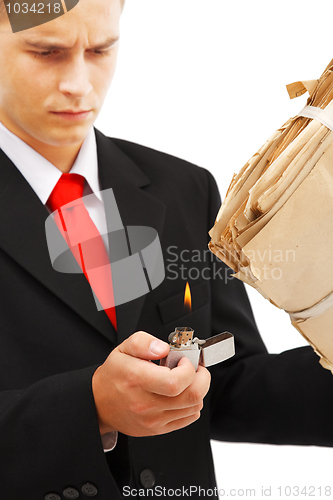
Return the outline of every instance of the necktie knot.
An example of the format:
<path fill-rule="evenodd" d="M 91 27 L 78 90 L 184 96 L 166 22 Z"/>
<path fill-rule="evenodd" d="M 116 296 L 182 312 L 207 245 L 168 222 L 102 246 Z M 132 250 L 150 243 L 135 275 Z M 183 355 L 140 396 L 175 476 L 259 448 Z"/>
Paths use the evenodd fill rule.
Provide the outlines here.
<path fill-rule="evenodd" d="M 83 194 L 85 179 L 84 177 L 78 174 L 63 173 L 53 190 L 47 202 L 48 206 L 52 212 L 78 199 L 82 198 Z"/>

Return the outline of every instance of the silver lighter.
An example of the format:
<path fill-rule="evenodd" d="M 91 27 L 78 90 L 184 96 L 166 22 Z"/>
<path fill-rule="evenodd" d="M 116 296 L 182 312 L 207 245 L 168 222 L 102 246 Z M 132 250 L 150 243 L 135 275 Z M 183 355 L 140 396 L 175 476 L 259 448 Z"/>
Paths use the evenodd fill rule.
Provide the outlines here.
<path fill-rule="evenodd" d="M 214 336 L 206 340 L 201 340 L 197 338 L 193 338 L 194 330 L 189 327 L 176 327 L 174 332 L 170 333 L 168 338 L 170 345 L 170 351 L 167 357 L 161 360 L 160 365 L 172 368 L 176 367 L 179 361 L 183 357 L 187 357 L 192 363 L 196 370 L 199 364 L 208 367 L 228 359 L 235 354 L 234 337 L 230 332 L 224 332 Z"/>

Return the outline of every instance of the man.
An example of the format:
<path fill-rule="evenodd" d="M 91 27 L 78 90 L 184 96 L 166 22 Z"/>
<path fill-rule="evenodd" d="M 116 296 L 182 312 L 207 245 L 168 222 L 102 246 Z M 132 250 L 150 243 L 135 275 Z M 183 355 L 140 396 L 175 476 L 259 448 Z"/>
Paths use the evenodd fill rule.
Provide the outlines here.
<path fill-rule="evenodd" d="M 0 21 L 0 190 L 1 348 L 0 352 L 1 410 L 0 418 L 1 498 L 8 500 L 52 500 L 93 497 L 103 500 L 140 496 L 217 497 L 209 439 L 278 443 L 331 445 L 333 441 L 330 418 L 333 384 L 331 374 L 322 369 L 310 347 L 269 356 L 258 333 L 242 283 L 235 280 L 210 279 L 202 272 L 207 262 L 197 262 L 200 279 L 192 284 L 193 310 L 186 314 L 182 307 L 185 281 L 179 272 L 175 279 L 167 279 L 147 295 L 116 307 L 116 319 L 97 309 L 85 274 L 61 274 L 52 268 L 45 237 L 45 221 L 52 210 L 51 200 L 63 173 L 84 177 L 84 193 L 96 195 L 94 206 L 87 208 L 97 227 L 103 226 L 104 206 L 98 192 L 112 187 L 124 225 L 151 226 L 158 231 L 164 252 L 176 247 L 177 251 L 206 252 L 209 230 L 221 203 L 215 182 L 207 171 L 170 156 L 118 139 L 109 139 L 92 128 L 113 77 L 116 63 L 122 0 L 82 0 L 69 13 L 50 22 L 13 34 L 3 9 Z M 197 372 L 186 358 L 172 371 L 153 362 L 165 357 L 169 350 L 166 340 L 176 325 L 190 325 L 202 339 L 228 329 L 236 336 L 236 357 L 209 370 L 200 366 Z"/>

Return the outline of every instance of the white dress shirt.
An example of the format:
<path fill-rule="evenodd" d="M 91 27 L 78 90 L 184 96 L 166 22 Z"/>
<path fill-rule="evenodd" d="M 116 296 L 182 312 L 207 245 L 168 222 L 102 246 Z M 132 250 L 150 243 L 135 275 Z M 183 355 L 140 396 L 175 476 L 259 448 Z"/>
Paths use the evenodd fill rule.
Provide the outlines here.
<path fill-rule="evenodd" d="M 60 170 L 26 143 L 11 132 L 0 122 L 0 147 L 7 156 L 19 170 L 44 205 L 45 205 L 49 197 L 62 174 Z M 108 249 L 107 227 L 103 201 L 101 195 L 98 174 L 98 164 L 96 140 L 93 127 L 91 127 L 81 147 L 77 157 L 69 173 L 75 173 L 83 176 L 86 180 L 83 196 L 95 194 L 84 199 L 84 202 L 90 216 L 100 233 Z M 117 440 L 117 432 L 112 432 L 102 436 L 102 443 L 105 452 L 110 451 L 116 446 Z"/>

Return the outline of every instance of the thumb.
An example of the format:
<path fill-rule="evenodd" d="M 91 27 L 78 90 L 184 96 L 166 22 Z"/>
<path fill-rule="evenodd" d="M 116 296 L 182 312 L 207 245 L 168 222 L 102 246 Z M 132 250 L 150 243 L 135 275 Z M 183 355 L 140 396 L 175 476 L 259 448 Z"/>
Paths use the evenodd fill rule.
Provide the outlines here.
<path fill-rule="evenodd" d="M 140 331 L 135 333 L 118 346 L 118 348 L 122 353 L 138 358 L 148 360 L 156 360 L 161 359 L 168 355 L 170 349 L 169 344 L 143 331 Z"/>

